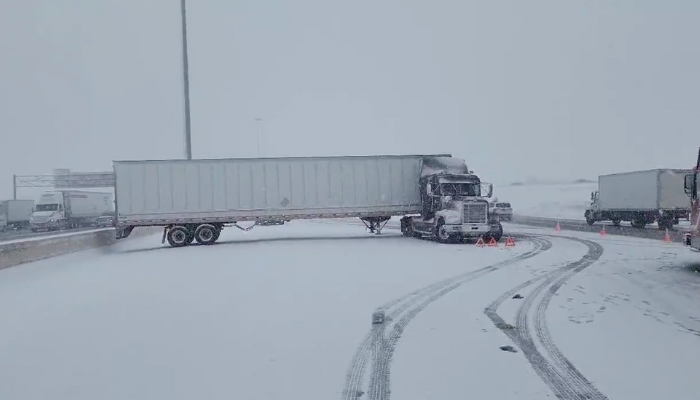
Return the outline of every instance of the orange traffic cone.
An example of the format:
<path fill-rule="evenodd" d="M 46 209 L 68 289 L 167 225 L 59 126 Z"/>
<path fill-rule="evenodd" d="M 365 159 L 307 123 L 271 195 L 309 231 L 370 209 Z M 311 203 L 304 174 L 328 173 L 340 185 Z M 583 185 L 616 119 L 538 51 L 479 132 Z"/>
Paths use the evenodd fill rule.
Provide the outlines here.
<path fill-rule="evenodd" d="M 491 238 L 488 244 L 489 247 L 498 247 L 498 242 L 494 239 L 496 238 L 492 237 Z"/>
<path fill-rule="evenodd" d="M 605 235 L 606 237 L 607 233 L 604 225 L 600 232 L 600 235 L 604 237 Z"/>
<path fill-rule="evenodd" d="M 476 243 L 475 245 L 479 247 L 484 247 L 485 245 L 485 243 L 482 237 L 479 237 L 479 238 Z"/>
<path fill-rule="evenodd" d="M 668 229 L 666 229 L 665 232 L 665 237 L 664 239 L 665 243 L 670 243 L 672 242 Z"/>
<path fill-rule="evenodd" d="M 555 231 L 558 232 L 562 231 L 561 230 L 560 224 L 558 220 L 555 227 Z"/>
<path fill-rule="evenodd" d="M 506 237 L 506 241 L 505 246 L 508 247 L 514 247 L 515 245 L 515 239 L 511 237 L 507 238 Z"/>

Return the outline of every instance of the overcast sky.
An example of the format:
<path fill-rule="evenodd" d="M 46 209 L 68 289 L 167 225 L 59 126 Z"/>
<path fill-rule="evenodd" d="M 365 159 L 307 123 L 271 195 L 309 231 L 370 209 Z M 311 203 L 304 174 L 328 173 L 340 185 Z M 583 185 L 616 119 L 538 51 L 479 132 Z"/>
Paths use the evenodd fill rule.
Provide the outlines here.
<path fill-rule="evenodd" d="M 188 0 L 193 146 L 194 158 L 252 157 L 257 155 L 256 117 L 263 118 L 263 156 L 355 155 L 448 152 L 465 159 L 472 170 L 497 184 L 535 177 L 550 179 L 594 178 L 599 174 L 659 167 L 691 167 L 700 142 L 700 0 L 531 0 L 527 1 L 353 0 Z M 2 0 L 0 19 L 0 149 L 0 198 L 11 196 L 12 174 L 42 174 L 61 167 L 79 171 L 110 170 L 112 160 L 179 158 L 184 157 L 184 131 L 179 0 Z"/>

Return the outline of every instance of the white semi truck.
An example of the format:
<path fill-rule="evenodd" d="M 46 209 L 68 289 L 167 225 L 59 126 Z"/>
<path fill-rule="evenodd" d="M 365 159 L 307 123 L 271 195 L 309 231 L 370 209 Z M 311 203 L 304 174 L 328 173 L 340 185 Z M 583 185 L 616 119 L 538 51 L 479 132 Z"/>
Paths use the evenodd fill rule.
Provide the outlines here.
<path fill-rule="evenodd" d="M 591 194 L 591 207 L 585 211 L 585 217 L 589 225 L 593 225 L 596 221 L 611 221 L 613 225 L 618 226 L 621 221 L 630 221 L 634 228 L 643 228 L 648 224 L 658 222 L 659 229 L 666 229 L 671 228 L 682 218 L 688 218 L 690 211 L 689 199 L 683 190 L 685 175 L 692 170 L 680 169 L 653 169 L 649 170 L 605 175 L 599 176 L 599 190 Z"/>
<path fill-rule="evenodd" d="M 30 217 L 33 211 L 34 205 L 34 200 L 5 200 L 0 202 L 0 231 L 3 231 L 7 229 L 21 229 L 28 228 L 30 224 Z"/>
<path fill-rule="evenodd" d="M 36 204 L 35 209 L 30 219 L 30 224 L 32 231 L 47 230 L 58 230 L 92 226 L 99 216 L 114 213 L 114 196 L 110 193 L 69 190 L 48 191 L 42 194 Z"/>
<path fill-rule="evenodd" d="M 174 247 L 187 246 L 195 240 L 202 245 L 215 243 L 225 225 L 247 230 L 255 226 L 241 227 L 237 222 L 246 221 L 260 222 L 272 220 L 313 219 L 359 217 L 373 233 L 379 233 L 392 216 L 401 216 L 401 230 L 405 236 L 425 236 L 446 242 L 468 237 L 500 240 L 504 230 L 496 216 L 489 214 L 488 199 L 482 196 L 480 179 L 469 171 L 464 161 L 448 155 L 399 155 L 390 156 L 251 158 L 208 160 L 114 161 L 117 225 L 117 239 L 128 237 L 134 228 L 142 226 L 164 226 L 163 241 Z M 492 190 L 490 185 L 485 197 L 490 197 Z"/>

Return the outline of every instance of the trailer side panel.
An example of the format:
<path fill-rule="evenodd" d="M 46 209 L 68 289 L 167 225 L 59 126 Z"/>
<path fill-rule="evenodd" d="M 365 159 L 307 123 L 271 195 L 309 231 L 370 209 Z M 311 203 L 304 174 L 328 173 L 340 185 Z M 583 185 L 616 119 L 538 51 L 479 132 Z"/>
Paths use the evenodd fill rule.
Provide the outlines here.
<path fill-rule="evenodd" d="M 337 157 L 204 160 L 136 161 L 114 162 L 119 225 L 144 225 L 170 222 L 244 220 L 266 217 L 284 216 L 292 218 L 311 218 L 337 216 L 401 215 L 420 211 L 419 180 L 422 156 Z"/>

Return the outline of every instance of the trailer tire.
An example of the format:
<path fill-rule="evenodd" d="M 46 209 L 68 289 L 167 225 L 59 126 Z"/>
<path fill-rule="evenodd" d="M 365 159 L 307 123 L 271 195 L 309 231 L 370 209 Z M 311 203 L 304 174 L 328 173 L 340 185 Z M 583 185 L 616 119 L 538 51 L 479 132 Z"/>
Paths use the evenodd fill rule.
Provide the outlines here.
<path fill-rule="evenodd" d="M 218 237 L 216 227 L 212 225 L 208 224 L 202 224 L 197 227 L 194 233 L 194 238 L 199 244 L 204 245 L 210 245 L 214 243 Z"/>
<path fill-rule="evenodd" d="M 188 241 L 191 236 L 186 228 L 181 226 L 177 226 L 169 229 L 167 233 L 167 240 L 171 247 L 183 247 L 189 245 Z"/>

